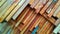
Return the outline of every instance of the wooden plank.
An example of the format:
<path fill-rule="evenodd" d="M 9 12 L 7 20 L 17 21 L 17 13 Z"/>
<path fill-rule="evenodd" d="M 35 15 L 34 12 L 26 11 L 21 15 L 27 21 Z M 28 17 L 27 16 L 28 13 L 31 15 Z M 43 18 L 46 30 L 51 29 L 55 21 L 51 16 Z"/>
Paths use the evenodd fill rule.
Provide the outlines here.
<path fill-rule="evenodd" d="M 33 8 L 37 5 L 36 4 L 41 0 L 34 0 L 34 1 L 31 5 L 30 7 Z"/>
<path fill-rule="evenodd" d="M 34 8 L 37 10 L 34 12 L 38 13 L 41 9 L 43 6 L 43 2 L 42 1 L 44 0 L 40 0 L 36 6 Z"/>
<path fill-rule="evenodd" d="M 21 19 L 24 14 L 28 12 L 27 10 L 29 9 L 28 5 L 21 13 L 22 14 L 18 14 L 20 15 L 16 18 L 15 22 L 17 22 Z M 14 19 L 13 18 L 13 20 L 14 20 Z"/>
<path fill-rule="evenodd" d="M 53 24 L 55 25 L 55 21 L 56 21 L 53 17 L 49 18 L 46 13 L 41 16 L 43 16 L 49 21 Z"/>
<path fill-rule="evenodd" d="M 60 24 L 60 18 L 55 21 L 55 25 L 56 27 L 59 23 Z"/>
<path fill-rule="evenodd" d="M 60 11 L 59 11 L 56 16 L 56 17 L 60 18 Z"/>
<path fill-rule="evenodd" d="M 57 3 L 54 1 L 52 1 L 51 5 L 47 8 L 46 12 L 49 14 L 55 5 Z"/>
<path fill-rule="evenodd" d="M 23 34 L 31 23 L 33 21 L 37 14 L 35 12 L 34 15 L 30 16 L 32 17 L 31 20 L 23 30 L 20 34 Z M 33 18 L 33 16 L 34 16 L 34 17 Z"/>
<path fill-rule="evenodd" d="M 13 10 L 20 0 L 14 0 L 16 1 L 12 4 L 14 5 L 11 5 L 11 6 L 1 18 L 0 16 L 0 22 L 1 22 L 7 17 L 9 13 Z"/>
<path fill-rule="evenodd" d="M 48 23 L 45 23 L 41 30 L 40 29 L 39 34 L 46 34 L 48 29 L 50 28 L 52 24 L 50 22 L 46 22 Z"/>
<path fill-rule="evenodd" d="M 26 0 L 26 1 L 19 9 L 14 15 L 12 18 L 15 20 L 18 16 L 23 10 L 24 9 L 25 9 L 28 4 L 30 0 Z"/>
<path fill-rule="evenodd" d="M 9 0 L 11 1 L 7 0 L 4 5 L 0 8 L 0 16 L 1 18 L 3 14 L 4 15 L 9 7 L 13 4 L 14 0 Z"/>
<path fill-rule="evenodd" d="M 14 34 L 20 34 L 20 30 L 17 28 L 14 29 Z"/>
<path fill-rule="evenodd" d="M 17 11 L 23 4 L 26 0 L 21 0 L 18 4 L 12 11 L 8 16 L 7 15 L 6 21 L 9 21 L 12 17 Z"/>
<path fill-rule="evenodd" d="M 33 26 L 34 22 L 36 22 L 36 20 L 40 17 L 37 15 L 30 25 L 27 29 L 24 34 L 27 34 L 27 32 L 32 33 L 28 30 L 30 30 L 31 26 Z"/>
<path fill-rule="evenodd" d="M 21 22 L 27 13 L 30 9 L 29 7 L 26 11 L 26 12 L 22 17 L 16 24 L 15 27 L 17 27 Z"/>
<path fill-rule="evenodd" d="M 53 15 L 53 16 L 57 17 L 56 16 L 60 11 L 60 6 L 59 6 Z"/>
<path fill-rule="evenodd" d="M 43 14 L 50 5 L 51 4 L 53 0 L 49 0 L 45 6 L 44 6 L 40 12 L 40 14 Z"/>
<path fill-rule="evenodd" d="M 31 31 L 36 27 L 37 23 L 40 23 L 38 22 L 40 18 L 41 20 L 41 16 L 39 16 L 39 17 L 35 23 L 34 23 L 32 27 L 31 25 L 30 31 Z"/>
<path fill-rule="evenodd" d="M 51 34 L 54 28 L 54 25 L 52 25 L 47 32 L 47 34 Z"/>
<path fill-rule="evenodd" d="M 43 18 L 41 22 L 40 22 L 38 26 L 39 26 L 39 28 L 37 32 L 38 33 L 41 29 L 47 20 L 44 18 Z"/>
<path fill-rule="evenodd" d="M 37 5 L 36 12 L 37 13 L 39 13 L 40 10 L 41 12 L 41 10 L 48 1 L 49 0 L 42 0 L 38 3 L 41 5 Z"/>
<path fill-rule="evenodd" d="M 30 19 L 31 19 L 31 15 L 33 15 L 33 11 L 31 9 L 31 13 L 27 16 L 30 16 L 27 20 L 28 21 L 24 22 L 26 24 L 22 25 L 23 24 L 19 25 L 18 29 L 19 28 L 21 32 L 28 23 L 29 23 Z"/>
<path fill-rule="evenodd" d="M 48 15 L 48 17 L 51 17 L 54 13 L 56 9 L 57 9 L 60 4 L 60 0 L 58 0 L 58 2 L 56 4 Z M 57 1 L 57 0 L 56 0 L 56 1 Z"/>
<path fill-rule="evenodd" d="M 25 17 L 22 21 L 22 22 L 24 25 L 27 21 L 29 17 L 30 19 L 31 14 L 33 13 L 32 9 L 30 10 L 29 10 Z"/>
<path fill-rule="evenodd" d="M 29 4 L 31 5 L 35 0 L 30 0 Z"/>

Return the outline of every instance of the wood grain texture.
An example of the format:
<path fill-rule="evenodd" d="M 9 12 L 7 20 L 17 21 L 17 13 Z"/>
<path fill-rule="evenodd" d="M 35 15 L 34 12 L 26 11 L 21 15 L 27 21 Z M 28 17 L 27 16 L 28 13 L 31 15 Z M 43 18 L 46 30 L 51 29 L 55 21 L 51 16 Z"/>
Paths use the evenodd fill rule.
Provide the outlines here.
<path fill-rule="evenodd" d="M 54 25 L 51 25 L 51 26 L 47 32 L 47 34 L 51 34 L 54 28 Z"/>
<path fill-rule="evenodd" d="M 30 0 L 29 4 L 31 5 L 35 0 Z"/>
<path fill-rule="evenodd" d="M 40 29 L 39 34 L 46 34 L 48 29 L 51 27 L 51 23 L 50 22 L 46 22 L 48 23 L 45 23 L 41 30 Z"/>
<path fill-rule="evenodd" d="M 39 1 L 40 0 L 35 0 L 31 5 L 31 6 L 29 7 L 34 8 Z"/>
<path fill-rule="evenodd" d="M 47 8 L 46 12 L 49 14 L 53 8 L 55 6 L 56 2 L 52 1 L 51 5 Z"/>
<path fill-rule="evenodd" d="M 24 28 L 29 22 L 31 18 L 32 17 L 29 17 L 26 22 L 23 22 L 26 24 L 22 25 L 22 28 L 20 24 L 18 28 L 20 29 L 21 32 Z M 31 12 L 28 16 L 31 16 L 33 13 L 33 11 L 31 11 Z"/>
<path fill-rule="evenodd" d="M 40 14 L 43 14 L 50 5 L 51 4 L 53 0 L 49 0 L 45 6 L 44 6 L 40 12 Z"/>
<path fill-rule="evenodd" d="M 7 17 L 9 13 L 13 10 L 20 0 L 17 1 L 12 4 L 14 5 L 11 5 L 11 6 L 1 18 L 0 16 L 0 22 L 1 22 Z"/>
<path fill-rule="evenodd" d="M 35 26 L 41 17 L 40 15 L 39 17 L 33 25 L 32 27 L 31 25 L 30 31 L 32 31 L 35 27 Z"/>
<path fill-rule="evenodd" d="M 26 12 L 16 24 L 15 27 L 17 27 L 21 22 L 27 13 L 30 9 L 30 8 L 26 10 Z"/>
<path fill-rule="evenodd" d="M 57 9 L 60 4 L 60 0 L 58 0 L 58 1 L 51 11 L 48 15 L 48 17 L 51 17 L 54 13 L 56 9 Z"/>
<path fill-rule="evenodd" d="M 30 20 L 31 20 L 23 30 L 20 34 L 23 34 L 31 23 L 33 21 L 37 14 L 34 12 L 33 15 L 32 15 Z M 34 16 L 34 17 L 33 18 L 33 16 Z"/>
<path fill-rule="evenodd" d="M 26 0 L 22 1 L 24 0 L 21 0 L 18 4 L 12 11 L 8 16 L 7 15 L 6 21 L 9 21 L 12 17 L 17 11 L 23 4 Z"/>
<path fill-rule="evenodd" d="M 36 13 L 39 13 L 39 11 L 41 11 L 44 6 L 48 2 L 48 0 L 40 0 L 39 4 L 37 5 Z M 40 5 L 39 4 L 40 4 Z"/>
<path fill-rule="evenodd" d="M 53 17 L 49 18 L 47 15 L 47 13 L 45 13 L 41 16 L 43 16 L 49 21 L 53 24 L 55 25 L 55 21 L 56 21 Z"/>
<path fill-rule="evenodd" d="M 41 29 L 47 20 L 44 18 L 43 18 L 39 24 L 39 26 L 38 24 L 39 28 L 37 32 L 38 33 Z"/>
<path fill-rule="evenodd" d="M 37 15 L 30 25 L 27 29 L 25 33 L 26 34 L 28 33 L 26 32 L 30 32 L 31 34 L 30 29 L 39 17 L 38 15 Z"/>

